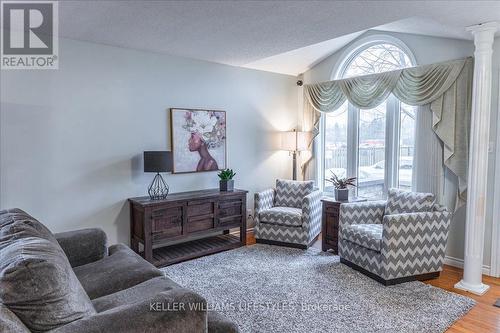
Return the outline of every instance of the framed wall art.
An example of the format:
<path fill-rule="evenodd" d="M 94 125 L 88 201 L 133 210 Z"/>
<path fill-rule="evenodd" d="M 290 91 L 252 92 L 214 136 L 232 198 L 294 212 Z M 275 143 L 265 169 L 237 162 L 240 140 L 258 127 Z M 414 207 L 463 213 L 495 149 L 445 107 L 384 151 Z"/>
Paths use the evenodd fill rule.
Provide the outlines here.
<path fill-rule="evenodd" d="M 171 134 L 173 158 L 173 173 L 182 173 L 212 171 L 222 170 L 226 168 L 226 112 L 200 109 L 188 109 L 172 108 L 170 111 Z"/>

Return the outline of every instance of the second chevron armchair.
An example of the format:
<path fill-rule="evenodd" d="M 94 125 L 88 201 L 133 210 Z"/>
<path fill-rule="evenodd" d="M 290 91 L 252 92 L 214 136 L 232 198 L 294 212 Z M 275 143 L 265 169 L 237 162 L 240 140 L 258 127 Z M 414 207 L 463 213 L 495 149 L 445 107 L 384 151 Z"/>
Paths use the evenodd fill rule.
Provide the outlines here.
<path fill-rule="evenodd" d="M 269 189 L 255 194 L 255 235 L 257 243 L 263 243 L 295 247 L 306 249 L 317 239 L 321 229 L 321 192 L 314 189 L 314 181 L 300 181 L 276 180 L 276 189 Z"/>

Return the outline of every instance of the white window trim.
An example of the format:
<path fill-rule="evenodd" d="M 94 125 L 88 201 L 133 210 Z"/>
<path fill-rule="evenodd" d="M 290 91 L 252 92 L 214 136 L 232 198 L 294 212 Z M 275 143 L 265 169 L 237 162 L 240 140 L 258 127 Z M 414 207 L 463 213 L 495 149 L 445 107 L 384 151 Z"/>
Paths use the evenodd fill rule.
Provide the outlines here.
<path fill-rule="evenodd" d="M 399 182 L 398 177 L 399 160 L 400 122 L 400 102 L 391 94 L 387 101 L 385 144 L 386 142 L 385 157 L 386 164 L 385 171 L 385 182 L 384 193 L 387 193 L 388 187 L 397 187 Z M 409 58 L 413 66 L 417 65 L 416 59 L 413 53 L 404 42 L 394 37 L 387 35 L 375 34 L 359 39 L 348 46 L 341 55 L 331 74 L 331 79 L 333 80 L 341 78 L 347 67 L 358 54 L 373 45 L 383 43 L 393 44 L 405 52 Z M 347 150 L 347 170 L 346 175 L 349 177 L 358 177 L 358 163 L 359 135 L 358 131 L 359 127 L 359 109 L 348 103 L 347 138 L 347 146 L 355 148 Z M 320 163 L 317 163 L 317 170 L 319 189 L 325 191 L 325 183 L 324 179 L 330 175 L 324 175 L 325 167 L 325 136 L 326 126 L 325 115 L 321 113 L 320 124 L 320 149 L 318 149 Z"/>

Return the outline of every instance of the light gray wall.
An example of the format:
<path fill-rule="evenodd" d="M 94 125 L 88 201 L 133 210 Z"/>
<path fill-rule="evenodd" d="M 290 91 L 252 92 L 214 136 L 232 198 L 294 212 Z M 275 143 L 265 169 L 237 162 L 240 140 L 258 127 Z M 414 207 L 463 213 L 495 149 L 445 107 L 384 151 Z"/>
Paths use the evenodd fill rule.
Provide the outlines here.
<path fill-rule="evenodd" d="M 474 48 L 473 42 L 453 39 L 440 38 L 417 35 L 397 33 L 392 33 L 376 31 L 369 31 L 352 42 L 355 43 L 358 39 L 375 34 L 386 34 L 397 38 L 404 42 L 414 54 L 418 65 L 421 65 L 462 58 L 469 56 L 473 56 Z M 448 244 L 447 255 L 454 258 L 463 259 L 464 253 L 465 219 L 465 208 L 461 208 L 456 212 L 452 222 Z M 489 266 L 491 261 L 491 233 L 493 206 L 493 195 L 495 155 L 494 150 L 489 154 L 488 191 L 484 255 L 483 264 Z M 344 51 L 350 44 L 329 57 L 325 59 L 310 70 L 303 74 L 303 79 L 305 83 L 312 83 L 332 80 L 331 75 L 333 70 L 343 55 Z M 494 65 L 493 76 L 492 112 L 490 134 L 491 142 L 495 142 L 496 138 L 496 129 L 498 109 L 498 75 L 500 68 L 500 43 L 498 37 L 495 41 L 493 61 Z"/>
<path fill-rule="evenodd" d="M 228 166 L 237 172 L 236 186 L 250 191 L 248 197 L 251 208 L 253 192 L 272 186 L 276 177 L 289 177 L 291 170 L 291 160 L 287 154 L 276 150 L 274 131 L 292 129 L 297 123 L 296 85 L 294 77 L 127 49 L 63 39 L 60 39 L 60 70 L 2 71 L 0 97 L 0 208 L 21 207 L 45 223 L 55 232 L 87 227 L 102 227 L 106 232 L 111 242 L 129 242 L 129 212 L 126 198 L 146 194 L 146 188 L 154 175 L 142 173 L 142 151 L 147 150 L 170 150 L 168 107 L 183 107 L 227 110 Z M 172 192 L 219 187 L 216 172 L 196 174 L 167 175 L 166 179 Z"/>

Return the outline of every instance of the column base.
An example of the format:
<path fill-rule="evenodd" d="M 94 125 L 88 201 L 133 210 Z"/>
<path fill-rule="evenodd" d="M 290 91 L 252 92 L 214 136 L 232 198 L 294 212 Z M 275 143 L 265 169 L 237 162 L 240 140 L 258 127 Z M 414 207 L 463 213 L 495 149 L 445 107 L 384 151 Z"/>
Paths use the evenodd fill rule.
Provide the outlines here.
<path fill-rule="evenodd" d="M 467 291 L 480 296 L 486 293 L 490 287 L 488 285 L 481 283 L 477 285 L 470 284 L 466 282 L 463 279 L 456 284 L 455 283 L 454 288 L 462 290 Z"/>

